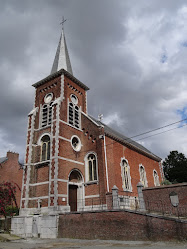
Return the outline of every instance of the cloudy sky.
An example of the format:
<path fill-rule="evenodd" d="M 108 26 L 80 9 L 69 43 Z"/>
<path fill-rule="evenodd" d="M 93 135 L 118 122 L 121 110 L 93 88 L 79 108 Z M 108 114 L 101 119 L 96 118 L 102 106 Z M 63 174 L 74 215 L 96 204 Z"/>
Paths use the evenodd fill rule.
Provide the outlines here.
<path fill-rule="evenodd" d="M 88 112 L 96 118 L 101 112 L 104 116 L 103 122 L 130 137 L 183 119 L 187 117 L 187 0 L 100 0 L 35 0 L 31 1 L 19 0 L 0 0 L 0 145 L 0 157 L 5 156 L 8 150 L 19 152 L 21 161 L 24 157 L 26 138 L 27 115 L 33 107 L 34 89 L 31 85 L 49 75 L 59 39 L 61 28 L 59 24 L 63 15 L 68 19 L 65 25 L 65 33 L 73 70 L 74 76 L 91 88 L 88 94 Z M 134 139 L 162 158 L 167 156 L 171 150 L 177 150 L 187 155 L 187 127 L 183 122 Z M 175 128 L 177 129 L 144 139 L 149 135 Z"/>

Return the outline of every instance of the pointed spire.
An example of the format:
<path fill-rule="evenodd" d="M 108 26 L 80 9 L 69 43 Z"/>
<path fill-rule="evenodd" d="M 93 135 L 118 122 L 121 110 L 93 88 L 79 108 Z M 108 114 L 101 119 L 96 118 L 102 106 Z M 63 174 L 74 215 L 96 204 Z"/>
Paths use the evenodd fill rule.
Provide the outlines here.
<path fill-rule="evenodd" d="M 64 21 L 62 23 L 62 30 L 59 43 L 57 49 L 55 57 L 52 68 L 51 73 L 52 74 L 60 70 L 60 69 L 64 69 L 69 72 L 69 73 L 73 75 L 71 64 L 67 47 L 65 37 L 63 25 Z"/>

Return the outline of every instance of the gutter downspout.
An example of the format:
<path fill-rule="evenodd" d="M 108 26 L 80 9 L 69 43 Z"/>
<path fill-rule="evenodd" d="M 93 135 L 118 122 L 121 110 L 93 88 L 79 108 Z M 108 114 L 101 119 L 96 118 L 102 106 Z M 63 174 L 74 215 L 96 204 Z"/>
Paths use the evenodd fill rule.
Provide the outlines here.
<path fill-rule="evenodd" d="M 108 173 L 107 159 L 106 149 L 106 145 L 105 136 L 104 134 L 104 147 L 105 161 L 106 174 L 107 186 L 107 192 L 109 192 L 109 186 Z"/>

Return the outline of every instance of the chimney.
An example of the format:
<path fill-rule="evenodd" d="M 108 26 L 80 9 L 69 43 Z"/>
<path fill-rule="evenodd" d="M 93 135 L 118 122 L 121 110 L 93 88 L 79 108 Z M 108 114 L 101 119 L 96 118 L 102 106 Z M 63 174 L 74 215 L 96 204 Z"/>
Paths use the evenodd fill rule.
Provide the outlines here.
<path fill-rule="evenodd" d="M 10 159 L 18 161 L 19 157 L 19 154 L 14 152 L 8 151 L 7 154 L 7 158 Z"/>

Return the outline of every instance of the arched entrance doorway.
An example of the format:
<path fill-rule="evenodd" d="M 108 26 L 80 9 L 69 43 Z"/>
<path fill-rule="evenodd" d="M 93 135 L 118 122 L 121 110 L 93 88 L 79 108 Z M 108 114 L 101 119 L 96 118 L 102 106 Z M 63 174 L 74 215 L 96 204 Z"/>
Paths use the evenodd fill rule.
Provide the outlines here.
<path fill-rule="evenodd" d="M 83 179 L 82 175 L 80 171 L 76 169 L 75 169 L 73 170 L 72 170 L 69 176 L 69 190 L 68 188 L 69 192 L 69 201 L 70 211 L 76 211 L 82 207 L 83 207 Z"/>

